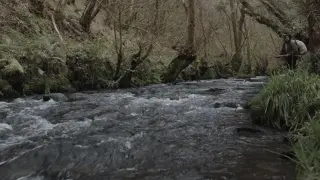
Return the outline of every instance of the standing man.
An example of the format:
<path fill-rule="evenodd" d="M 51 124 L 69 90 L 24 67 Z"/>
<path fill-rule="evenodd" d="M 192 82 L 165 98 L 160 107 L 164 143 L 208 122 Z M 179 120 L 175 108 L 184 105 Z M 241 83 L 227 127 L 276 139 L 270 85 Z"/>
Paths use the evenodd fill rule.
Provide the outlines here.
<path fill-rule="evenodd" d="M 307 49 L 306 45 L 301 41 L 299 40 L 292 39 L 291 35 L 285 35 L 284 38 L 284 43 L 280 54 L 282 54 L 276 57 L 279 58 L 285 57 L 287 65 L 290 69 L 296 69 L 297 60 L 298 60 L 304 55 L 308 52 Z"/>

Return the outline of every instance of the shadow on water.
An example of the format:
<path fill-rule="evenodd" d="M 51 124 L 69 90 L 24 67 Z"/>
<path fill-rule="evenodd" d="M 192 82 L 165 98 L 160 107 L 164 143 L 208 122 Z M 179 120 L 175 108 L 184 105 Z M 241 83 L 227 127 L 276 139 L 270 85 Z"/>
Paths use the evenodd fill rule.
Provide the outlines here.
<path fill-rule="evenodd" d="M 289 149 L 282 143 L 283 133 L 260 127 L 252 127 L 247 110 L 243 107 L 260 89 L 265 79 L 260 77 L 250 80 L 232 79 L 181 83 L 174 85 L 159 85 L 108 92 L 74 93 L 66 96 L 60 95 L 47 102 L 42 102 L 40 97 L 29 97 L 22 99 L 16 99 L 10 102 L 0 102 L 0 175 L 3 180 L 95 180 L 135 180 L 140 179 L 151 180 L 273 180 L 294 179 L 294 163 L 281 158 L 276 154 Z"/>

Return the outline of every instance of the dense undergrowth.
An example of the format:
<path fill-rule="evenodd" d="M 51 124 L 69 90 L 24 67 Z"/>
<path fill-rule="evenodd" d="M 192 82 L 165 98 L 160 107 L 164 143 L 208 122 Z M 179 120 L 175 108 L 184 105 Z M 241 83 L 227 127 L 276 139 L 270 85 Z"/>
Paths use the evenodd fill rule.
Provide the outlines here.
<path fill-rule="evenodd" d="M 319 114 L 320 106 L 320 76 L 305 70 L 300 69 L 296 71 L 287 71 L 280 73 L 274 73 L 270 78 L 268 83 L 258 95 L 250 102 L 252 111 L 252 118 L 256 123 L 273 126 L 273 127 L 281 129 L 289 130 L 292 135 L 291 140 L 296 157 L 297 167 L 297 178 L 303 180 L 320 179 L 320 118 Z"/>

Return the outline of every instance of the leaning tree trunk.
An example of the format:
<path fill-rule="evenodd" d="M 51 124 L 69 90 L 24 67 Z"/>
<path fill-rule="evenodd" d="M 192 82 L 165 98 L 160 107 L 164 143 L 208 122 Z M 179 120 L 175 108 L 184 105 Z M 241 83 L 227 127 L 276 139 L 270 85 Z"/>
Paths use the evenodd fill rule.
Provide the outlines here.
<path fill-rule="evenodd" d="M 288 28 L 289 29 L 292 29 L 292 27 L 290 27 L 290 23 L 286 24 L 287 25 L 280 24 L 270 18 L 264 16 L 260 13 L 257 13 L 254 8 L 254 7 L 250 5 L 247 1 L 248 0 L 239 0 L 239 1 L 243 6 L 244 7 L 243 11 L 248 15 L 254 19 L 259 23 L 267 26 L 281 37 L 284 34 L 289 32 Z"/>
<path fill-rule="evenodd" d="M 294 23 L 290 19 L 286 13 L 282 10 L 271 0 L 259 0 L 266 8 L 269 12 L 275 16 L 279 22 L 278 22 L 255 11 L 254 7 L 248 3 L 248 0 L 238 0 L 243 5 L 245 13 L 250 16 L 254 19 L 259 23 L 265 25 L 275 32 L 281 37 L 286 33 L 290 33 L 290 29 L 293 29 Z M 314 52 L 320 44 L 319 36 L 315 35 L 319 32 L 315 30 L 315 25 L 317 24 L 317 20 L 315 14 L 317 13 L 316 10 L 318 8 L 317 3 L 320 5 L 319 0 L 308 0 L 306 1 L 296 0 L 296 3 L 302 3 L 300 8 L 304 8 L 307 12 L 306 16 L 308 21 L 307 35 L 308 37 L 304 36 L 302 32 L 295 32 L 293 36 L 304 42 L 307 46 L 309 51 Z"/>
<path fill-rule="evenodd" d="M 165 83 L 173 82 L 183 70 L 196 60 L 196 54 L 194 45 L 195 25 L 195 1 L 193 0 L 188 0 L 188 26 L 187 31 L 188 33 L 186 46 L 181 50 L 179 52 L 178 56 L 174 59 L 172 61 L 169 66 L 167 70 L 163 75 L 162 80 Z"/>

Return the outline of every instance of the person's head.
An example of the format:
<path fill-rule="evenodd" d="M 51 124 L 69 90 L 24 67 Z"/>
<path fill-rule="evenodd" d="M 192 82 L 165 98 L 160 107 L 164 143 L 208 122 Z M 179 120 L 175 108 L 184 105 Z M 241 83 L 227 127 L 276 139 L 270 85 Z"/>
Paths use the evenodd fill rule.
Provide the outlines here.
<path fill-rule="evenodd" d="M 290 37 L 292 36 L 287 34 L 285 35 L 284 36 L 284 41 L 285 43 L 289 43 L 292 37 Z"/>

